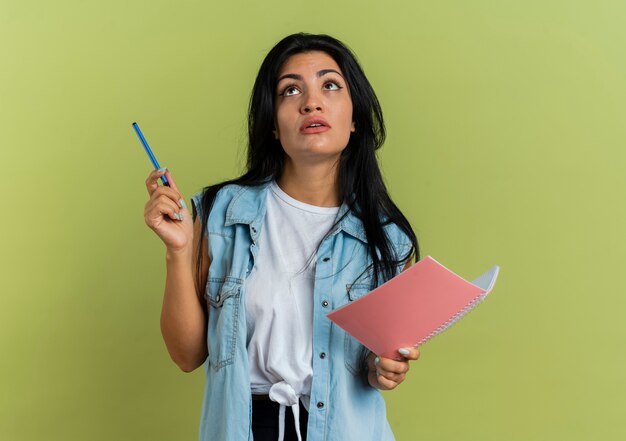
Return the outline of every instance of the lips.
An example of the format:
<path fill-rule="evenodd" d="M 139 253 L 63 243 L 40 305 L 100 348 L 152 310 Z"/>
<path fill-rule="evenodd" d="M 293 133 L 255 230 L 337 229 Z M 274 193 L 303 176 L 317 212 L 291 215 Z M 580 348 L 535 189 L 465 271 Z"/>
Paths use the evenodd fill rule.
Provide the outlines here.
<path fill-rule="evenodd" d="M 331 128 L 327 121 L 323 118 L 319 117 L 311 118 L 304 121 L 300 129 L 301 132 L 306 134 L 311 133 L 318 133 L 326 131 Z"/>

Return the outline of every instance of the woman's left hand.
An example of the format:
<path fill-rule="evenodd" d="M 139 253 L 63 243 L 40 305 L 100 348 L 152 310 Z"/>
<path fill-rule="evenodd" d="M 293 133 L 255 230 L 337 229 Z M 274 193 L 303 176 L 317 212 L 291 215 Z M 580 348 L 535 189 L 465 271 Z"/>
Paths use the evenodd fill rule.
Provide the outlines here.
<path fill-rule="evenodd" d="M 372 387 L 383 390 L 392 390 L 405 380 L 406 375 L 410 368 L 409 361 L 419 359 L 419 349 L 415 347 L 399 348 L 398 353 L 404 360 L 400 361 L 383 357 L 378 357 L 374 354 L 370 353 L 367 359 L 368 371 L 368 382 Z"/>

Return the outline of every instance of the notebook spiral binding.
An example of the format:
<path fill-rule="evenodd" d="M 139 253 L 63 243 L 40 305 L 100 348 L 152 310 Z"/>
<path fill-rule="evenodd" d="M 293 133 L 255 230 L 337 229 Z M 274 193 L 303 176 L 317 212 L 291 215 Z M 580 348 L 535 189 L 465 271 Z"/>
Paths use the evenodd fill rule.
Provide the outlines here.
<path fill-rule="evenodd" d="M 415 344 L 415 347 L 420 346 L 426 342 L 452 325 L 461 318 L 472 309 L 486 297 L 488 293 L 485 293 L 478 296 L 472 300 L 464 307 L 451 317 L 445 322 L 426 336 L 420 340 Z"/>

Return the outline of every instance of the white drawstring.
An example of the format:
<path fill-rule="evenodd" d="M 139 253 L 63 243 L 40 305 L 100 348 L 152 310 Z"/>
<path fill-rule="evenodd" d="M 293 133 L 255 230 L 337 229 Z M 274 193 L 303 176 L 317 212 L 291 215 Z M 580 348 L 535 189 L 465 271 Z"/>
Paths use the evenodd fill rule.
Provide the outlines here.
<path fill-rule="evenodd" d="M 284 436 L 285 416 L 286 406 L 281 404 L 279 410 L 279 436 L 278 441 L 282 441 L 284 440 Z"/>
<path fill-rule="evenodd" d="M 299 441 L 302 441 L 300 429 L 300 424 L 299 407 L 300 409 L 299 403 L 294 404 L 296 405 L 291 406 L 293 415 L 294 417 L 294 423 L 296 430 L 297 436 Z"/>
<path fill-rule="evenodd" d="M 269 398 L 274 401 L 280 404 L 279 413 L 279 436 L 278 441 L 283 441 L 284 439 L 286 407 L 291 407 L 294 418 L 294 422 L 298 439 L 298 441 L 302 441 L 300 429 L 299 414 L 299 398 L 292 387 L 287 383 L 285 381 L 272 385 L 269 392 Z"/>

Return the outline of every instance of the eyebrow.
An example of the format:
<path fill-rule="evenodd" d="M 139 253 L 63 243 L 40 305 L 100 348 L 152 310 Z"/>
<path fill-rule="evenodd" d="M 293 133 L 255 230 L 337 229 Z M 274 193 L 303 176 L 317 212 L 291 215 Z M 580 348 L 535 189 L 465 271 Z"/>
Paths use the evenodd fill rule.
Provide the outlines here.
<path fill-rule="evenodd" d="M 289 73 L 282 75 L 279 79 L 278 77 L 277 83 L 284 79 L 288 79 L 286 78 L 302 81 L 303 77 L 302 76 L 298 74 Z M 345 79 L 342 74 L 338 71 L 334 69 L 324 69 L 317 72 L 316 75 L 318 78 L 323 76 L 329 73 L 335 73 Z"/>

